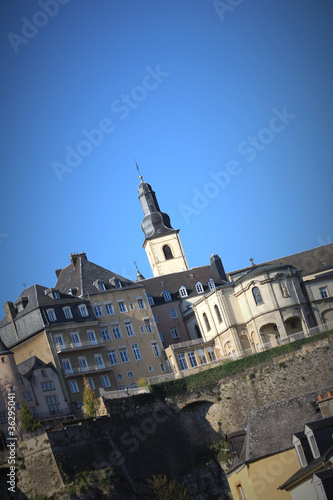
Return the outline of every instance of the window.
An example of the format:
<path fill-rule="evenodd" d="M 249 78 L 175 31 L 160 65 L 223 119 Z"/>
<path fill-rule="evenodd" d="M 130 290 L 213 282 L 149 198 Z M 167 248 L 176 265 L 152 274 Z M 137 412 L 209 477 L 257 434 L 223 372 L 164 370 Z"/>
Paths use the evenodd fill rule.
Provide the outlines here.
<path fill-rule="evenodd" d="M 0 422 L 2 423 L 6 423 L 7 421 L 7 415 L 5 411 L 0 411 Z"/>
<path fill-rule="evenodd" d="M 214 308 L 217 319 L 220 324 L 222 322 L 222 318 L 220 312 L 220 311 L 217 305 L 214 305 Z"/>
<path fill-rule="evenodd" d="M 321 292 L 321 297 L 324 298 L 328 298 L 328 290 L 326 286 L 324 287 L 319 288 L 320 294 Z"/>
<path fill-rule="evenodd" d="M 187 291 L 185 287 L 186 286 L 181 286 L 179 289 L 179 293 L 180 297 L 187 297 L 188 295 Z"/>
<path fill-rule="evenodd" d="M 81 305 L 79 307 L 80 312 L 82 317 L 87 317 L 89 316 L 87 308 L 85 304 Z"/>
<path fill-rule="evenodd" d="M 119 385 L 118 389 L 121 390 L 126 390 L 127 388 L 126 384 L 121 384 L 123 385 Z"/>
<path fill-rule="evenodd" d="M 141 309 L 145 309 L 145 307 L 144 303 L 142 299 L 137 299 L 137 301 L 139 308 L 139 309 L 143 310 Z"/>
<path fill-rule="evenodd" d="M 276 334 L 275 337 L 277 344 L 277 345 L 281 345 L 282 344 L 280 334 Z"/>
<path fill-rule="evenodd" d="M 103 313 L 101 305 L 98 305 L 94 306 L 94 312 L 96 317 L 104 316 L 103 315 Z"/>
<path fill-rule="evenodd" d="M 115 349 L 112 349 L 108 351 L 108 355 L 111 365 L 118 364 L 118 361 Z"/>
<path fill-rule="evenodd" d="M 1 357 L 1 363 L 6 363 L 6 358 L 5 357 Z"/>
<path fill-rule="evenodd" d="M 47 312 L 47 316 L 48 314 L 49 321 L 53 322 L 56 321 L 56 316 L 54 310 L 55 309 L 48 309 Z"/>
<path fill-rule="evenodd" d="M 43 392 L 51 390 L 54 390 L 55 388 L 53 381 L 51 381 L 47 382 L 41 383 L 42 390 Z"/>
<path fill-rule="evenodd" d="M 85 371 L 89 371 L 89 369 L 86 358 L 85 356 L 81 356 L 83 357 L 79 357 L 78 359 L 80 370 L 81 372 Z"/>
<path fill-rule="evenodd" d="M 208 286 L 210 290 L 216 289 L 215 288 L 215 284 L 213 279 L 209 279 L 207 283 L 208 283 Z"/>
<path fill-rule="evenodd" d="M 172 300 L 169 291 L 165 290 L 163 292 L 163 297 L 166 303 L 167 302 L 168 302 Z"/>
<path fill-rule="evenodd" d="M 106 375 L 102 375 L 101 378 L 102 384 L 104 388 L 108 388 L 111 387 L 111 384 L 108 376 Z"/>
<path fill-rule="evenodd" d="M 64 307 L 63 306 L 63 311 L 66 319 L 71 319 L 72 317 L 72 315 L 71 308 L 68 306 Z"/>
<path fill-rule="evenodd" d="M 36 408 L 32 407 L 30 409 L 31 413 L 35 416 L 33 417 L 37 417 L 37 415 Z"/>
<path fill-rule="evenodd" d="M 31 394 L 28 390 L 25 394 L 26 399 L 29 401 L 33 400 L 32 399 Z"/>
<path fill-rule="evenodd" d="M 237 491 L 237 493 L 239 500 L 246 500 L 242 487 L 239 483 L 236 487 Z"/>
<path fill-rule="evenodd" d="M 86 379 L 88 384 L 89 384 L 89 387 L 93 390 L 95 389 L 95 385 L 93 379 L 91 377 L 87 377 Z"/>
<path fill-rule="evenodd" d="M 152 328 L 150 322 L 150 320 L 148 319 L 144 319 L 145 328 L 147 332 L 147 333 L 151 333 L 152 332 Z"/>
<path fill-rule="evenodd" d="M 97 340 L 95 334 L 96 333 L 92 330 L 88 330 L 90 331 L 87 331 L 88 340 L 89 340 L 91 345 L 97 344 Z"/>
<path fill-rule="evenodd" d="M 55 344 L 58 346 L 60 346 L 64 345 L 63 339 L 62 335 L 58 335 L 54 337 Z"/>
<path fill-rule="evenodd" d="M 98 285 L 99 290 L 101 291 L 105 291 L 105 286 L 103 282 L 99 282 Z"/>
<path fill-rule="evenodd" d="M 72 373 L 73 373 L 73 372 L 70 360 L 68 359 L 64 359 L 63 361 L 62 359 L 63 366 L 65 373 L 65 374 Z"/>
<path fill-rule="evenodd" d="M 188 366 L 185 358 L 185 354 L 183 353 L 179 353 L 181 354 L 178 354 L 179 361 L 181 366 L 181 369 L 184 370 L 188 369 Z"/>
<path fill-rule="evenodd" d="M 95 362 L 96 364 L 99 369 L 104 368 L 105 368 L 104 360 L 103 359 L 102 355 L 98 354 L 96 354 L 95 356 L 94 354 Z"/>
<path fill-rule="evenodd" d="M 152 296 L 150 295 L 148 295 L 148 301 L 151 306 L 154 306 L 154 300 Z"/>
<path fill-rule="evenodd" d="M 169 246 L 168 245 L 164 245 L 162 249 L 163 249 L 164 256 L 166 260 L 174 259 L 173 258 L 172 252 Z"/>
<path fill-rule="evenodd" d="M 205 354 L 204 349 L 198 349 L 197 352 L 197 356 L 198 354 L 200 364 L 207 364 L 207 360 Z"/>
<path fill-rule="evenodd" d="M 134 376 L 134 372 L 130 371 L 128 373 L 127 371 L 127 375 L 129 378 L 133 378 Z"/>
<path fill-rule="evenodd" d="M 114 314 L 115 310 L 114 312 L 114 308 L 112 304 L 113 303 L 108 303 L 104 305 L 106 306 L 105 307 L 107 314 L 107 315 L 111 315 Z"/>
<path fill-rule="evenodd" d="M 190 351 L 188 352 L 188 356 L 191 366 L 191 367 L 195 367 L 197 366 L 197 362 L 195 356 L 194 351 Z"/>
<path fill-rule="evenodd" d="M 60 299 L 60 295 L 58 291 L 53 291 L 53 298 L 56 299 Z"/>
<path fill-rule="evenodd" d="M 207 316 L 206 313 L 203 313 L 203 318 L 207 331 L 210 331 L 211 329 L 209 321 Z"/>
<path fill-rule="evenodd" d="M 153 314 L 155 323 L 158 323 L 158 318 L 157 314 L 153 313 L 155 314 Z"/>
<path fill-rule="evenodd" d="M 135 383 L 131 383 L 130 386 L 130 388 L 135 389 L 133 388 L 138 388 L 137 384 Z"/>
<path fill-rule="evenodd" d="M 201 282 L 197 282 L 195 285 L 196 292 L 199 294 L 204 292 L 204 290 Z"/>
<path fill-rule="evenodd" d="M 305 467 L 307 465 L 307 461 L 305 456 L 303 448 L 299 440 L 298 439 L 296 443 L 295 441 L 295 447 L 298 458 L 300 462 L 301 467 Z"/>
<path fill-rule="evenodd" d="M 110 334 L 107 327 L 105 326 L 106 327 L 101 327 L 101 329 L 100 329 L 103 340 L 105 340 L 106 341 L 111 339 Z"/>
<path fill-rule="evenodd" d="M 60 409 L 58 397 L 55 395 L 53 396 L 51 396 L 45 397 L 46 403 L 48 405 L 48 409 L 50 414 L 54 414 L 60 412 Z"/>
<path fill-rule="evenodd" d="M 79 336 L 78 332 L 74 332 L 70 334 L 72 335 L 71 336 L 73 344 L 77 346 L 81 345 L 80 337 Z"/>
<path fill-rule="evenodd" d="M 118 373 L 117 375 L 116 373 L 116 379 L 118 380 L 122 380 L 123 378 L 122 374 Z"/>
<path fill-rule="evenodd" d="M 208 357 L 211 363 L 212 362 L 216 361 L 216 356 L 214 350 L 215 349 L 211 346 L 207 348 L 207 351 Z"/>
<path fill-rule="evenodd" d="M 172 318 L 176 318 L 178 317 L 176 309 L 171 309 L 170 312 L 170 314 Z"/>
<path fill-rule="evenodd" d="M 160 353 L 159 348 L 157 342 L 152 342 L 151 345 L 153 352 L 155 357 L 159 357 L 160 355 Z"/>
<path fill-rule="evenodd" d="M 161 363 L 160 366 L 162 372 L 165 372 L 166 370 L 164 363 Z"/>
<path fill-rule="evenodd" d="M 135 335 L 135 334 L 131 323 L 129 322 L 130 323 L 125 323 L 125 327 L 127 332 L 128 337 L 136 336 Z"/>
<path fill-rule="evenodd" d="M 308 434 L 307 435 L 307 436 L 310 446 L 312 453 L 314 458 L 319 458 L 320 454 L 315 438 L 312 432 Z"/>
<path fill-rule="evenodd" d="M 42 377 L 47 377 L 46 371 L 43 369 L 41 371 Z"/>
<path fill-rule="evenodd" d="M 143 335 L 145 332 L 145 330 L 143 326 L 140 326 L 140 331 Z"/>
<path fill-rule="evenodd" d="M 256 305 L 259 305 L 263 303 L 262 297 L 260 291 L 258 287 L 254 287 L 252 290 L 252 292 Z"/>
<path fill-rule="evenodd" d="M 148 371 L 152 372 L 153 370 L 154 372 L 154 367 L 152 365 L 148 365 Z"/>
<path fill-rule="evenodd" d="M 134 356 L 135 360 L 138 361 L 142 359 L 141 353 L 138 344 L 132 344 L 132 349 Z"/>
<path fill-rule="evenodd" d="M 126 306 L 124 301 L 119 301 L 118 304 L 120 312 L 127 312 Z"/>
<path fill-rule="evenodd" d="M 69 382 L 69 386 L 72 393 L 76 393 L 79 392 L 79 389 L 76 381 L 74 380 L 70 381 Z"/>
<path fill-rule="evenodd" d="M 135 310 L 135 307 L 133 302 L 130 302 L 129 305 L 131 310 Z"/>
<path fill-rule="evenodd" d="M 160 331 L 159 333 L 160 339 L 163 343 L 164 341 L 164 337 L 162 333 Z"/>
<path fill-rule="evenodd" d="M 119 354 L 120 352 L 120 357 L 122 362 L 125 363 L 130 362 L 130 361 L 126 348 L 124 349 L 120 349 Z"/>
<path fill-rule="evenodd" d="M 115 279 L 115 287 L 118 288 L 122 288 L 122 285 L 120 280 L 119 279 Z"/>
<path fill-rule="evenodd" d="M 121 338 L 122 336 L 121 331 L 119 325 L 113 325 L 112 327 L 112 331 L 115 339 Z"/>
<path fill-rule="evenodd" d="M 179 336 L 178 332 L 176 328 L 173 328 L 169 331 L 171 331 L 172 338 L 177 339 L 175 338 L 179 338 Z"/>

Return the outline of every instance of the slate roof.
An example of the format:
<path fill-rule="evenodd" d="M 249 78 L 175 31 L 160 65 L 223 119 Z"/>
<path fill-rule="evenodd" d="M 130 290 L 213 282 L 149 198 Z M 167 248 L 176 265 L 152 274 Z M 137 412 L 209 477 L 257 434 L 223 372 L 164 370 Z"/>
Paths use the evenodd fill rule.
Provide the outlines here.
<path fill-rule="evenodd" d="M 261 263 L 258 265 L 276 265 L 280 264 L 287 265 L 291 265 L 302 271 L 303 277 L 310 274 L 313 274 L 331 270 L 333 267 L 333 243 L 329 243 L 329 244 L 318 247 L 286 256 Z M 229 279 L 235 279 L 233 276 L 253 269 L 252 265 L 247 267 L 227 273 Z"/>
<path fill-rule="evenodd" d="M 307 422 L 321 419 L 321 415 L 316 413 L 315 406 L 317 399 L 317 395 L 326 391 L 332 390 L 331 387 L 324 388 L 291 398 L 286 399 L 249 411 L 244 427 L 246 431 L 246 435 L 240 455 L 235 459 L 232 467 L 228 473 L 230 473 L 244 462 L 253 461 L 262 457 L 271 455 L 292 448 L 292 435 L 300 430 Z"/>
<path fill-rule="evenodd" d="M 258 265 L 251 267 L 249 271 L 248 271 L 243 275 L 235 281 L 235 285 L 239 284 L 250 279 L 253 279 L 258 276 L 263 274 L 264 273 L 268 273 L 281 270 L 290 270 L 294 269 L 296 272 L 296 270 L 293 266 L 282 264 L 260 264 L 262 265 Z"/>
<path fill-rule="evenodd" d="M 204 294 L 198 294 L 195 289 L 195 285 L 198 281 L 202 284 L 205 293 L 210 291 L 207 283 L 210 278 L 213 279 L 216 287 L 230 284 L 230 283 L 223 281 L 210 265 L 206 265 L 179 272 L 146 279 L 139 282 L 147 287 L 147 293 L 153 297 L 155 305 L 164 304 L 163 291 L 168 290 L 173 300 L 180 300 L 179 289 L 181 286 L 185 286 L 189 297 L 197 296 L 200 299 Z"/>
<path fill-rule="evenodd" d="M 120 290 L 113 284 L 109 281 L 113 279 L 119 280 L 123 288 L 124 287 L 139 287 L 142 286 L 118 274 L 108 270 L 87 260 L 86 258 L 78 256 L 75 267 L 71 264 L 63 269 L 61 271 L 56 284 L 55 288 L 64 292 L 68 292 L 72 288 L 78 288 L 76 296 L 85 296 L 103 293 L 94 284 L 95 280 L 100 280 L 104 283 L 106 291 Z"/>
<path fill-rule="evenodd" d="M 0 355 L 11 354 L 13 354 L 6 346 L 2 340 L 0 338 Z"/>
<path fill-rule="evenodd" d="M 30 358 L 17 365 L 17 368 L 20 374 L 29 380 L 32 378 L 34 370 L 39 369 L 47 368 L 50 367 L 53 369 L 50 365 L 45 363 L 37 357 L 35 356 L 34 356 Z"/>

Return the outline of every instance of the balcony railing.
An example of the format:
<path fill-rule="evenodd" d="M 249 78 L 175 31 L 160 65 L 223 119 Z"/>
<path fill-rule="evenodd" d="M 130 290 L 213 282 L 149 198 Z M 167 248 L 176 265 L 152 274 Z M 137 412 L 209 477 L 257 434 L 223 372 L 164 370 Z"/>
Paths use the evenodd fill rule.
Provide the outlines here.
<path fill-rule="evenodd" d="M 64 352 L 70 350 L 81 350 L 89 348 L 104 346 L 105 344 L 104 340 L 98 340 L 94 341 L 85 341 L 77 343 L 65 343 L 61 344 L 57 343 L 56 346 L 56 351 L 57 353 Z"/>
<path fill-rule="evenodd" d="M 85 374 L 94 373 L 97 371 L 102 371 L 109 370 L 114 366 L 107 362 L 102 365 L 96 365 L 98 364 L 90 365 L 89 365 L 85 367 L 75 367 L 67 370 L 65 369 L 63 370 L 66 378 L 72 376 L 80 374 Z"/>

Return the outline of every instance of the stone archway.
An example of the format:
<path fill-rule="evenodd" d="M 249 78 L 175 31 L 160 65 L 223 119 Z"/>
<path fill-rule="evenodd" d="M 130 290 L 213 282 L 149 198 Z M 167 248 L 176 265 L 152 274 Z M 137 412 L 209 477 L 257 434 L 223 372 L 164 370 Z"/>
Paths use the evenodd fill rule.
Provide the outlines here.
<path fill-rule="evenodd" d="M 321 314 L 322 317 L 323 323 L 328 324 L 333 327 L 333 309 L 329 309 L 325 311 Z"/>
<path fill-rule="evenodd" d="M 204 400 L 200 400 L 198 401 L 190 402 L 183 407 L 180 412 L 180 419 L 186 426 L 190 435 L 194 442 L 204 445 L 220 439 L 224 437 L 222 431 L 220 417 L 221 409 L 219 404 Z"/>
<path fill-rule="evenodd" d="M 295 316 L 291 317 L 290 317 L 285 321 L 285 325 L 286 331 L 288 336 L 292 336 L 295 335 L 296 339 L 304 337 L 304 334 L 301 321 L 299 317 Z"/>
<path fill-rule="evenodd" d="M 267 323 L 260 328 L 260 332 L 264 346 L 264 349 L 268 349 L 275 346 L 280 345 L 280 335 L 276 324 L 274 323 Z"/>
<path fill-rule="evenodd" d="M 244 334 L 242 334 L 239 339 L 240 339 L 241 347 L 242 347 L 242 351 L 246 351 L 247 354 L 251 354 L 252 352 L 251 346 L 247 336 Z"/>

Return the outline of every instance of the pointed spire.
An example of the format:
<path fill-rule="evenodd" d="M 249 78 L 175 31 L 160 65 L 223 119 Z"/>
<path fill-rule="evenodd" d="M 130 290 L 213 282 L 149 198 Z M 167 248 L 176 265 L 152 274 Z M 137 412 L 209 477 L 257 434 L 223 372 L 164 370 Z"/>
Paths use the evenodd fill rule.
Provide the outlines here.
<path fill-rule="evenodd" d="M 140 272 L 138 268 L 137 263 L 135 260 L 134 262 L 137 272 L 137 277 L 136 282 L 139 281 L 143 280 L 145 279 L 141 273 Z"/>

